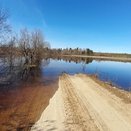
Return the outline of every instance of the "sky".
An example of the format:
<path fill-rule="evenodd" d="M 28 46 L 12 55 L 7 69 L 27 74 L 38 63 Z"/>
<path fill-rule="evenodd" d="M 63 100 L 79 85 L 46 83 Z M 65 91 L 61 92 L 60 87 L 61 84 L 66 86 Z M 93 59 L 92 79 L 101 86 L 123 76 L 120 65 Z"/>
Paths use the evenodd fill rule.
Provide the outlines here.
<path fill-rule="evenodd" d="M 13 30 L 17 32 L 21 29 L 25 27 L 31 30 L 34 29 L 41 29 L 43 32 L 46 41 L 50 43 L 52 48 L 77 48 L 77 47 L 85 49 L 85 48 L 89 48 L 95 51 L 100 52 L 114 52 L 131 53 L 131 0 L 0 0 L 0 7 L 8 10 L 10 15 L 9 22 L 12 26 Z"/>

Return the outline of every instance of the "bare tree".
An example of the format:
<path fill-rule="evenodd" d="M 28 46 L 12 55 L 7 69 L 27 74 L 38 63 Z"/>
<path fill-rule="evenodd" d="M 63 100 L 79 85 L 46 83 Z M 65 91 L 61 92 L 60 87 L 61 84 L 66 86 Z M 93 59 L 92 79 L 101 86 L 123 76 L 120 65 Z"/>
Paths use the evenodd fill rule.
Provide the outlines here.
<path fill-rule="evenodd" d="M 6 56 L 7 56 L 8 63 L 10 70 L 11 72 L 13 68 L 14 67 L 16 55 L 14 54 L 16 54 L 16 50 L 15 46 L 16 42 L 16 38 L 14 37 L 12 37 L 10 41 L 9 41 L 7 46 L 8 48 L 7 54 L 8 53 Z"/>
<path fill-rule="evenodd" d="M 10 31 L 11 33 L 11 27 L 8 23 L 8 19 L 9 15 L 8 11 L 5 10 L 1 8 L 0 11 L 0 42 L 1 44 L 4 40 L 5 42 L 5 37 L 7 37 L 7 35 Z"/>
<path fill-rule="evenodd" d="M 32 61 L 31 62 L 37 65 L 40 64 L 41 61 L 43 57 L 43 49 L 45 46 L 46 42 L 44 42 L 44 39 L 41 31 L 39 30 L 35 30 L 37 31 L 32 32 L 32 39 L 31 37 L 32 41 L 32 50 L 31 57 Z"/>
<path fill-rule="evenodd" d="M 20 34 L 20 38 L 18 44 L 19 42 L 19 49 L 22 56 L 22 58 L 23 56 L 25 60 L 25 64 L 29 64 L 29 59 L 30 45 L 30 35 L 27 29 L 22 29 L 24 30 L 21 30 Z"/>
<path fill-rule="evenodd" d="M 27 30 L 28 29 L 23 29 L 21 32 L 20 38 L 19 41 L 19 47 L 21 54 L 24 58 L 25 59 L 25 63 L 23 64 L 30 66 L 38 66 L 40 63 L 43 57 L 43 51 L 44 51 L 43 49 L 45 45 L 45 42 L 41 31 L 40 30 L 36 30 L 32 32 L 32 33 Z"/>

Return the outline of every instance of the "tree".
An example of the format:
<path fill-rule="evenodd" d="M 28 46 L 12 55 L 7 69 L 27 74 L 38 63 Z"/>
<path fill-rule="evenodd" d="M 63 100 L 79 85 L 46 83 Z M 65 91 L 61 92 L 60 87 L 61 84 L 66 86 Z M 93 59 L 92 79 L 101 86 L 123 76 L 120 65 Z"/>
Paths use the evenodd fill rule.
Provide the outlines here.
<path fill-rule="evenodd" d="M 2 65 L 3 69 L 5 68 L 5 64 L 10 66 L 10 65 L 14 64 L 12 62 L 13 55 L 13 51 L 12 53 L 13 46 L 12 44 L 13 40 L 12 42 L 8 39 L 6 38 L 10 36 L 7 35 L 11 32 L 11 27 L 8 23 L 8 21 L 9 13 L 5 10 L 1 8 L 0 11 L 0 52 L 3 56 L 7 55 L 5 56 L 7 57 L 2 57 L 0 63 Z"/>
<path fill-rule="evenodd" d="M 38 65 L 38 63 L 39 65 L 43 57 L 43 48 L 48 46 L 46 44 L 48 43 L 44 41 L 43 35 L 41 31 L 39 30 L 34 30 L 36 31 L 32 32 L 31 41 L 32 39 L 32 47 L 31 52 L 32 50 L 31 55 L 32 55 L 31 58 L 32 59 L 31 62 Z"/>
<path fill-rule="evenodd" d="M 19 49 L 21 53 L 21 54 L 24 58 L 25 59 L 25 63 L 23 64 L 28 65 L 33 65 L 38 66 L 43 58 L 43 49 L 45 45 L 44 39 L 41 31 L 40 30 L 36 30 L 32 32 L 32 33 L 27 30 L 28 29 L 25 29 L 21 30 L 19 42 Z"/>
<path fill-rule="evenodd" d="M 5 37 L 7 37 L 7 35 L 10 31 L 11 33 L 11 27 L 8 23 L 8 19 L 9 15 L 7 11 L 3 9 L 0 9 L 0 43 L 1 45 L 4 40 L 5 42 Z"/>

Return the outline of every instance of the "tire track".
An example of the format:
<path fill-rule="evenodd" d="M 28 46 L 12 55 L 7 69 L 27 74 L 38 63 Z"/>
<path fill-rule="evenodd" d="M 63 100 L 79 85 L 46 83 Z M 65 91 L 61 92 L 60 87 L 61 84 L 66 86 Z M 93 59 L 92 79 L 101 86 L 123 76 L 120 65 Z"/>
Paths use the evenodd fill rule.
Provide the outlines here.
<path fill-rule="evenodd" d="M 62 91 L 64 102 L 65 109 L 66 115 L 66 124 L 69 128 L 71 130 L 76 130 L 76 129 L 80 131 L 86 131 L 88 130 L 97 131 L 98 129 L 93 120 L 89 114 L 89 113 L 86 107 L 79 97 L 77 96 L 79 96 L 76 91 L 75 91 L 73 86 L 68 76 L 68 75 L 65 74 L 61 76 L 60 79 L 62 85 L 61 88 L 62 86 Z"/>

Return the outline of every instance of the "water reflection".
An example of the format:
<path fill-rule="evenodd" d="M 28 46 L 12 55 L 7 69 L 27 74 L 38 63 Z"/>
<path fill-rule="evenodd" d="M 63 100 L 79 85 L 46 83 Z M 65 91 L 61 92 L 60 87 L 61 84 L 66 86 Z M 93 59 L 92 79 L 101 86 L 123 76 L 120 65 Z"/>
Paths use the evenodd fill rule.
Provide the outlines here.
<path fill-rule="evenodd" d="M 59 76 L 62 72 L 66 72 L 70 74 L 82 73 L 91 74 L 97 74 L 101 80 L 108 81 L 110 81 L 120 87 L 126 90 L 130 90 L 131 84 L 131 63 L 114 62 L 108 61 L 97 61 L 90 58 L 81 58 L 57 57 L 59 58 L 50 59 L 48 58 L 43 60 L 40 68 L 35 68 L 33 67 L 29 70 L 24 73 L 23 72 L 24 71 L 19 72 L 19 66 L 14 66 L 13 70 L 16 72 L 13 79 L 15 78 L 15 83 L 12 87 L 10 83 L 7 87 L 10 89 L 4 88 L 0 88 L 0 130 L 29 130 L 32 125 L 39 119 L 39 117 L 48 104 L 50 99 L 54 94 L 57 89 L 58 85 L 57 81 Z M 7 70 L 2 70 L 6 68 L 0 65 L 1 72 L 0 77 L 4 78 Z M 23 76 L 22 73 L 24 74 Z"/>
<path fill-rule="evenodd" d="M 92 62 L 94 60 L 91 58 L 87 58 L 75 57 L 63 56 L 61 57 L 62 56 L 56 57 L 55 57 L 51 59 L 58 60 L 63 60 L 70 63 L 73 62 L 77 63 L 76 64 L 81 62 L 87 64 Z"/>
<path fill-rule="evenodd" d="M 37 66 L 22 66 L 23 64 L 22 65 L 22 60 L 18 59 L 16 59 L 14 63 L 16 64 L 11 64 L 11 65 L 5 60 L 5 63 L 1 57 L 0 61 L 1 59 L 0 66 L 0 87 L 3 87 L 1 88 L 0 89 L 10 89 L 19 85 L 22 83 L 27 83 L 34 82 L 34 83 L 38 81 L 38 80 L 42 78 L 41 71 L 41 66 L 35 67 Z M 50 63 L 50 59 L 46 59 L 42 61 L 42 67 L 46 67 Z M 5 59 L 7 58 L 3 58 Z"/>
<path fill-rule="evenodd" d="M 45 76 L 44 79 L 45 77 L 44 81 L 43 79 L 41 71 L 41 68 L 33 68 L 35 67 L 31 68 L 23 75 L 22 76 L 23 71 L 20 72 L 18 77 L 14 80 L 18 81 L 13 84 L 0 87 L 0 130 L 30 130 L 31 127 L 39 118 L 44 109 L 48 106 L 49 102 L 50 98 L 51 99 L 58 87 L 58 85 L 57 81 L 53 80 L 52 79 L 52 82 L 50 78 Z M 50 61 L 48 58 L 47 60 L 43 60 L 42 65 L 43 67 L 47 67 L 50 62 Z"/>
<path fill-rule="evenodd" d="M 119 88 L 121 88 L 125 90 L 131 90 L 131 63 L 127 63 L 111 61 L 97 61 L 92 59 L 80 58 L 72 58 L 66 57 L 62 58 L 60 57 L 57 59 L 50 59 L 50 63 L 47 67 L 43 68 L 42 69 L 42 73 L 47 76 L 51 78 L 54 78 L 59 76 L 62 72 L 66 72 L 69 74 L 83 73 L 90 74 L 97 74 L 97 75 L 101 80 L 110 82 L 111 83 Z"/>
<path fill-rule="evenodd" d="M 58 77 L 62 72 L 66 72 L 70 74 L 81 73 L 93 74 L 97 74 L 97 75 L 101 80 L 110 82 L 115 86 L 117 86 L 126 90 L 131 90 L 131 63 L 127 63 L 110 61 L 106 61 L 94 60 L 91 58 L 84 58 L 68 57 L 64 56 L 66 57 L 54 57 L 53 59 L 47 58 L 43 59 L 40 68 L 31 67 L 31 68 L 19 71 L 21 69 L 17 68 L 20 66 L 14 66 L 12 69 L 12 75 L 8 75 L 8 78 L 11 78 L 12 82 L 5 82 L 9 84 L 8 85 L 7 87 L 10 87 L 11 89 L 11 84 L 14 80 L 17 87 L 19 83 L 36 83 L 40 81 L 40 78 L 43 83 L 48 84 L 56 80 Z M 0 79 L 4 79 L 6 78 L 5 75 L 9 73 L 7 72 L 10 72 L 10 69 L 8 69 L 8 66 L 4 67 L 4 71 L 1 65 L 0 66 L 0 70 L 1 68 L 0 75 Z M 0 84 L 0 86 L 3 86 L 4 84 L 3 80 Z"/>

